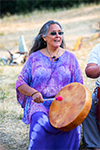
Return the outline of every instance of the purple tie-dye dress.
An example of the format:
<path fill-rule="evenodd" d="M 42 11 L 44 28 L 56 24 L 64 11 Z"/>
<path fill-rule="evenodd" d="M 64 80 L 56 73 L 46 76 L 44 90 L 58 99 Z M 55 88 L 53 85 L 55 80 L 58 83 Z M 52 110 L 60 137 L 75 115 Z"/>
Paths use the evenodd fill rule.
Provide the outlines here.
<path fill-rule="evenodd" d="M 48 57 L 44 55 L 39 51 L 32 53 L 28 58 L 21 71 L 16 82 L 16 85 L 17 99 L 24 111 L 23 117 L 23 121 L 26 125 L 30 123 L 30 133 L 29 140 L 30 138 L 29 150 L 40 150 L 38 149 L 44 150 L 48 150 L 46 149 L 53 150 L 60 150 L 67 149 L 69 150 L 78 149 L 80 137 L 80 126 L 77 127 L 69 132 L 63 132 L 59 131 L 53 127 L 51 125 L 48 119 L 48 114 L 50 105 L 52 101 L 46 101 L 43 103 L 36 103 L 32 101 L 32 97 L 26 96 L 20 93 L 17 89 L 17 88 L 23 84 L 27 84 L 32 87 L 41 92 L 43 96 L 44 100 L 46 98 L 56 97 L 54 96 L 66 85 L 72 82 L 78 82 L 83 84 L 83 80 L 79 65 L 75 56 L 73 53 L 66 51 L 54 62 L 50 61 L 49 57 Z M 43 144 L 39 144 L 37 143 L 41 143 L 42 140 Z"/>

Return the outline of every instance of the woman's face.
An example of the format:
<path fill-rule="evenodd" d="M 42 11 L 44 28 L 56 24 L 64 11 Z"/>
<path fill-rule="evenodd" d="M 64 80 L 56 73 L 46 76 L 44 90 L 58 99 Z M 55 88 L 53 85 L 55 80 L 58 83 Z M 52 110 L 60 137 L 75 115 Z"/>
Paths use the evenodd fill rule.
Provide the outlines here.
<path fill-rule="evenodd" d="M 47 43 L 47 48 L 48 46 L 53 48 L 57 48 L 61 45 L 62 39 L 62 35 L 63 33 L 59 25 L 57 24 L 53 24 L 49 26 L 49 31 L 48 29 L 47 35 L 44 39 Z"/>

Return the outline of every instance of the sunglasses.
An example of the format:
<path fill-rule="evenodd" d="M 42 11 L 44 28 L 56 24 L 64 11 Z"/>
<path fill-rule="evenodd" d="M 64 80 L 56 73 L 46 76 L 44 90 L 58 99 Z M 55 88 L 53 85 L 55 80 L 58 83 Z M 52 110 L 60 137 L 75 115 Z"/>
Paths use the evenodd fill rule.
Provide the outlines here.
<path fill-rule="evenodd" d="M 57 35 L 58 32 L 58 35 L 63 35 L 65 33 L 62 31 L 56 32 L 54 31 L 49 34 L 53 36 Z"/>

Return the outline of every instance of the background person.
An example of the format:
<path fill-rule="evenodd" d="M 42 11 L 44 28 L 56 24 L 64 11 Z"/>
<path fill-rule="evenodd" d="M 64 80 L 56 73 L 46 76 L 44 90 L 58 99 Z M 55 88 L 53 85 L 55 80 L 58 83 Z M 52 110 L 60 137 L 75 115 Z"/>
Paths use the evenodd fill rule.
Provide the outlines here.
<path fill-rule="evenodd" d="M 49 121 L 48 114 L 50 106 L 50 105 L 52 101 L 46 101 L 43 99 L 50 98 L 54 98 L 59 91 L 66 85 L 72 82 L 76 82 L 83 83 L 83 80 L 79 65 L 77 60 L 74 54 L 64 49 L 64 43 L 62 26 L 58 22 L 51 20 L 50 20 L 43 25 L 35 39 L 34 43 L 31 49 L 30 48 L 29 56 L 22 69 L 20 73 L 16 82 L 16 86 L 17 98 L 18 101 L 21 105 L 24 111 L 23 118 L 23 122 L 26 124 L 30 124 L 29 143 L 29 150 L 38 150 L 36 149 L 47 150 L 47 149 L 51 150 L 55 149 L 56 150 L 62 150 L 66 149 L 71 150 L 77 150 L 79 147 L 80 141 L 81 129 L 80 125 L 78 126 L 74 129 L 68 132 L 62 132 L 52 126 Z"/>
<path fill-rule="evenodd" d="M 84 142 L 86 147 L 89 148 L 97 150 L 100 150 L 100 135 L 97 125 L 97 118 L 96 109 L 97 105 L 95 104 L 96 98 L 95 92 L 93 92 L 92 97 L 92 106 L 90 111 L 87 117 L 83 122 L 83 132 Z M 87 76 L 87 77 L 92 78 L 98 78 L 100 75 L 100 43 L 98 44 L 91 50 L 87 65 L 85 71 L 85 72 Z M 97 85 L 97 80 L 96 83 Z"/>

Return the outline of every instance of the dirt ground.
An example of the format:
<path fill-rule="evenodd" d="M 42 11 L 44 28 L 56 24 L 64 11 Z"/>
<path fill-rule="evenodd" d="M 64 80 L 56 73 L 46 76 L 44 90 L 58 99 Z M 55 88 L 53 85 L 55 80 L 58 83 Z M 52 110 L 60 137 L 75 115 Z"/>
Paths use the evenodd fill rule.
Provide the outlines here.
<path fill-rule="evenodd" d="M 61 23 L 64 31 L 64 37 L 66 44 L 67 49 L 75 54 L 79 62 L 80 67 L 82 71 L 84 81 L 84 85 L 92 92 L 95 86 L 95 79 L 90 79 L 86 77 L 84 70 L 86 66 L 90 51 L 96 44 L 100 42 L 100 35 L 99 37 L 100 30 L 100 26 L 99 28 L 100 22 L 100 5 L 91 5 L 89 6 L 82 6 L 79 8 L 75 8 L 68 10 L 64 9 L 55 11 L 49 11 L 43 10 L 42 12 L 34 11 L 33 13 L 25 15 L 18 15 L 10 16 L 10 14 L 4 18 L 0 19 L 0 58 L 4 56 L 9 56 L 9 53 L 5 50 L 10 50 L 13 54 L 18 51 L 19 51 L 18 42 L 20 36 L 23 34 L 27 48 L 28 50 L 31 44 L 31 43 L 38 32 L 41 26 L 47 21 L 52 19 L 57 21 Z M 0 66 L 0 141 L 1 145 L 0 150 L 27 150 L 28 148 L 28 143 L 29 145 L 28 139 L 29 125 L 25 125 L 22 121 L 22 117 L 23 111 L 17 101 L 16 98 L 15 83 L 18 75 L 23 65 L 11 66 L 6 66 Z M 86 149 L 81 140 L 80 149 Z"/>

